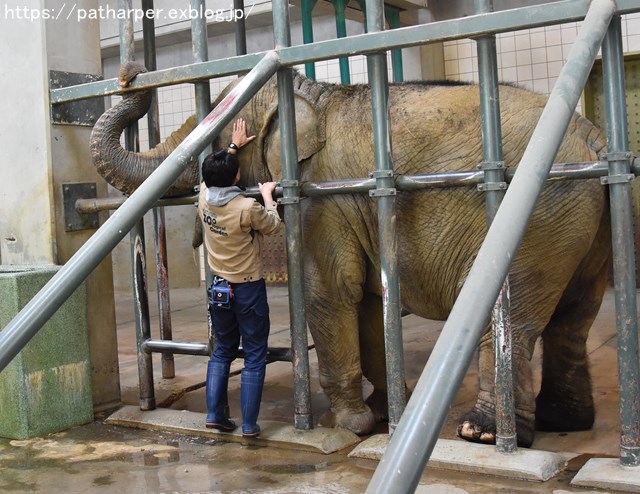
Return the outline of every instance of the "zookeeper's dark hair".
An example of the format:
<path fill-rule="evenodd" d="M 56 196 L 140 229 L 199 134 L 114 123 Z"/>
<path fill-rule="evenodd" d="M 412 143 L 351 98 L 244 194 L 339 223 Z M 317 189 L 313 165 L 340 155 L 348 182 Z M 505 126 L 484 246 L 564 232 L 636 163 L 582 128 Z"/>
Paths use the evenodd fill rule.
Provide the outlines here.
<path fill-rule="evenodd" d="M 237 156 L 228 152 L 229 151 L 223 149 L 209 155 L 203 160 L 202 171 L 203 179 L 207 187 L 227 187 L 232 185 L 238 172 L 239 164 Z"/>

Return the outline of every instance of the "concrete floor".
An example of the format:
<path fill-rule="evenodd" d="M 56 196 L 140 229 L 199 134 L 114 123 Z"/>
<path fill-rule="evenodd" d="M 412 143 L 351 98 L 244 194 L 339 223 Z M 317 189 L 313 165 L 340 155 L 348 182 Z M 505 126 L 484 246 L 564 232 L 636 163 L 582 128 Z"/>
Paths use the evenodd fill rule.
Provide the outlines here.
<path fill-rule="evenodd" d="M 41 438 L 24 441 L 0 440 L 0 492 L 37 492 L 58 493 L 116 492 L 309 493 L 347 494 L 364 492 L 377 465 L 375 460 L 348 457 L 351 447 L 329 454 L 289 449 L 265 441 L 243 442 L 223 442 L 209 434 L 185 435 L 158 430 L 152 431 L 110 425 L 104 421 L 106 413 L 91 424 Z M 595 457 L 617 457 L 619 448 L 618 392 L 613 294 L 609 291 L 589 339 L 597 422 L 592 430 L 578 433 L 537 433 L 532 449 L 563 453 L 567 461 L 566 468 L 546 482 L 522 481 L 487 475 L 482 472 L 457 472 L 427 466 L 416 492 L 440 494 L 487 493 L 526 493 L 609 492 L 605 490 L 571 487 L 571 480 L 588 459 Z M 160 356 L 154 355 L 156 397 L 159 407 L 187 415 L 205 413 L 204 385 L 207 357 L 175 355 L 176 378 L 162 379 Z M 125 404 L 137 406 L 137 367 L 133 310 L 129 294 L 120 294 L 117 300 L 117 314 L 122 396 Z M 260 423 L 275 421 L 291 425 L 294 416 L 291 363 L 277 362 L 268 365 Z M 203 290 L 179 289 L 171 292 L 173 334 L 176 341 L 206 341 L 206 318 Z M 443 324 L 410 316 L 403 320 L 407 382 L 411 388 L 417 380 Z M 272 323 L 270 346 L 289 346 L 287 288 L 269 288 Z M 475 400 L 476 372 L 470 369 L 439 437 L 455 441 L 455 421 Z M 311 351 L 312 405 L 316 422 L 328 406 L 328 401 L 319 388 L 315 352 Z M 231 378 L 229 391 L 232 417 L 239 418 L 239 379 L 237 375 Z M 243 364 L 236 360 L 231 370 L 238 372 Z M 152 330 L 157 338 L 157 319 L 154 315 Z M 532 363 L 539 370 L 539 355 Z M 634 472 L 640 485 L 640 469 Z M 385 426 L 380 426 L 378 433 L 385 433 Z"/>

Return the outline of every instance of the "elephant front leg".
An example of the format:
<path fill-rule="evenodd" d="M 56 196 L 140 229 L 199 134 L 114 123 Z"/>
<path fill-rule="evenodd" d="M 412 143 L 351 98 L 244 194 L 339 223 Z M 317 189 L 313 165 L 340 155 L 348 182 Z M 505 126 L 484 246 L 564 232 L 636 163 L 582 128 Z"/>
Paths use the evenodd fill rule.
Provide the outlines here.
<path fill-rule="evenodd" d="M 362 392 L 362 376 L 358 338 L 357 316 L 355 311 L 335 306 L 327 299 L 310 300 L 309 307 L 321 305 L 323 310 L 311 310 L 308 318 L 314 341 L 319 364 L 320 384 L 330 400 L 330 408 L 321 417 L 320 422 L 322 426 L 344 428 L 361 435 L 371 432 L 375 424 L 374 416 L 370 408 L 364 402 Z"/>
<path fill-rule="evenodd" d="M 492 336 L 489 332 L 483 338 L 479 351 L 479 392 L 477 401 L 473 409 L 461 416 L 458 422 L 457 432 L 460 437 L 469 441 L 495 445 L 496 439 L 495 371 Z M 514 345 L 512 359 L 514 376 L 513 389 L 516 411 L 516 427 L 518 446 L 531 447 L 535 431 L 535 408 L 529 352 Z"/>

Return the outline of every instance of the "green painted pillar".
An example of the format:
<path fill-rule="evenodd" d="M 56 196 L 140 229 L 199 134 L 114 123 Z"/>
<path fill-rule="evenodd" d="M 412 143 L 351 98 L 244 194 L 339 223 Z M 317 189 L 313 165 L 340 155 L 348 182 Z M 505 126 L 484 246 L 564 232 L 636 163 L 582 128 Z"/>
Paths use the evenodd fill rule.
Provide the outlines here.
<path fill-rule="evenodd" d="M 392 67 L 393 77 L 393 82 L 403 82 L 403 70 L 402 51 L 399 47 L 391 50 Z M 400 10 L 397 8 L 385 5 L 385 15 L 390 29 L 395 29 L 400 27 Z"/>
<path fill-rule="evenodd" d="M 335 14 L 337 35 L 338 38 L 344 38 L 347 36 L 346 27 L 346 18 L 345 14 L 347 5 L 349 0 L 331 0 L 335 10 Z M 341 84 L 350 84 L 350 70 L 348 57 L 344 57 L 339 59 L 341 79 Z"/>
<path fill-rule="evenodd" d="M 304 44 L 313 43 L 314 40 L 313 31 L 312 12 L 318 0 L 302 0 L 302 19 L 303 41 Z M 315 66 L 314 62 L 305 63 L 305 74 L 307 78 L 314 80 L 316 79 Z"/>
<path fill-rule="evenodd" d="M 83 283 L 0 374 L 0 436 L 15 439 L 26 439 L 64 430 L 93 420 L 93 407 L 87 324 L 86 292 Z M 59 268 L 53 265 L 1 265 L 0 270 L 0 327 L 5 327 L 13 318 L 53 276 Z"/>

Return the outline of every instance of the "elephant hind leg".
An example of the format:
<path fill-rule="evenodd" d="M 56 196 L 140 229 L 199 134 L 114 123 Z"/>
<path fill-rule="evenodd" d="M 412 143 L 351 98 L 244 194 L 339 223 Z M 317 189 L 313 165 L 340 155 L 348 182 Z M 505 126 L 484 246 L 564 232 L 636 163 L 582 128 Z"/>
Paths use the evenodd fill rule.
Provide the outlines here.
<path fill-rule="evenodd" d="M 590 429 L 594 421 L 594 409 L 586 343 L 589 330 L 597 315 L 607 283 L 608 263 L 602 260 L 600 266 L 592 256 L 585 264 L 585 269 L 578 271 L 565 291 L 556 310 L 542 335 L 543 351 L 543 361 L 541 389 L 536 399 L 536 429 L 544 431 L 564 432 Z"/>
<path fill-rule="evenodd" d="M 480 346 L 479 359 L 479 392 L 477 401 L 473 408 L 458 419 L 457 433 L 459 437 L 468 441 L 486 444 L 495 444 L 497 434 L 494 379 L 495 373 L 493 358 L 493 349 L 491 332 L 484 336 Z M 535 432 L 534 423 L 534 415 L 533 392 L 531 388 L 531 368 L 529 362 L 529 354 L 521 348 L 515 347 L 513 353 L 513 370 L 514 376 L 518 376 L 514 381 L 514 395 L 516 403 L 515 417 L 518 447 L 530 447 L 533 442 Z"/>
<path fill-rule="evenodd" d="M 376 422 L 385 422 L 389 419 L 388 406 L 388 392 L 385 351 L 383 304 L 381 296 L 365 292 L 359 310 L 359 325 L 360 331 L 359 335 L 361 356 L 361 363 L 363 374 L 372 385 L 374 389 L 365 402 L 372 410 Z M 405 383 L 406 400 L 411 395 Z"/>

